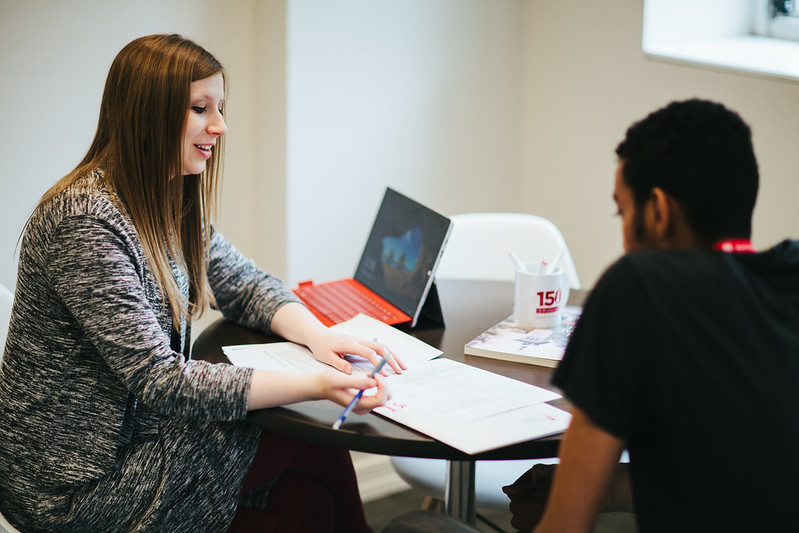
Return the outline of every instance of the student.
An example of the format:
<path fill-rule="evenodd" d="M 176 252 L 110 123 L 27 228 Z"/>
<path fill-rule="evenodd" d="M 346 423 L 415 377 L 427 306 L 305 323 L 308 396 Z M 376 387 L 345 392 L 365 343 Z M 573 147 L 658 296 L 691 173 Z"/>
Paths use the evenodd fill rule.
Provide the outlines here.
<path fill-rule="evenodd" d="M 377 396 L 362 398 L 355 410 L 361 414 L 384 402 L 387 393 L 382 379 L 353 375 L 344 354 L 357 354 L 375 362 L 390 351 L 380 344 L 335 334 L 322 325 L 283 284 L 243 257 L 211 224 L 226 125 L 224 119 L 225 77 L 220 63 L 202 47 L 177 35 L 152 35 L 131 41 L 116 57 L 108 74 L 95 140 L 79 166 L 46 193 L 28 221 L 21 244 L 16 295 L 0 379 L 0 512 L 23 531 L 230 531 L 368 531 L 348 451 L 316 446 L 271 434 L 241 422 L 249 410 L 313 399 L 329 399 L 346 406 L 356 389 L 378 386 Z M 217 306 L 227 319 L 308 346 L 317 359 L 337 369 L 311 376 L 294 376 L 187 359 L 190 321 L 210 304 Z M 403 364 L 392 355 L 389 366 L 401 373 Z"/>
<path fill-rule="evenodd" d="M 757 254 L 750 244 L 751 220 L 758 188 L 758 172 L 748 127 L 737 114 L 715 102 L 691 100 L 670 104 L 631 126 L 616 152 L 619 158 L 613 195 L 621 218 L 625 255 L 605 272 L 590 295 L 553 381 L 574 405 L 572 422 L 565 435 L 548 502 L 535 533 L 589 532 L 598 510 L 603 505 L 622 450 L 628 448 L 635 513 L 640 531 L 723 532 L 780 531 L 799 521 L 795 482 L 799 475 L 799 288 L 799 243 L 789 240 Z M 511 494 L 515 528 L 530 532 L 538 518 L 528 512 L 540 499 L 519 488 L 533 485 L 529 474 L 505 491 Z"/>

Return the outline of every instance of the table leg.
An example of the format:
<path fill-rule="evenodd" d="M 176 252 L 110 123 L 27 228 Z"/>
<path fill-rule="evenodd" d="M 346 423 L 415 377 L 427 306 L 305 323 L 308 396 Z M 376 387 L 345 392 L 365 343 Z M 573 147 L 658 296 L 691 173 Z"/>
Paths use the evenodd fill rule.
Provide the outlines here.
<path fill-rule="evenodd" d="M 467 460 L 463 461 L 447 460 L 447 481 L 445 491 L 445 512 L 450 516 L 473 526 L 476 518 L 475 501 L 475 461 Z"/>

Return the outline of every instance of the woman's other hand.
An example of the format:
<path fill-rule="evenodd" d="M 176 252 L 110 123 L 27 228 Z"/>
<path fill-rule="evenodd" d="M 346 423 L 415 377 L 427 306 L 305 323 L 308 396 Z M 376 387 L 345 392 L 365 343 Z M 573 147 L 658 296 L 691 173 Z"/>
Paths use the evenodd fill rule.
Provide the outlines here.
<path fill-rule="evenodd" d="M 323 398 L 331 400 L 342 406 L 347 406 L 355 395 L 361 390 L 365 390 L 377 387 L 375 395 L 363 395 L 353 409 L 353 413 L 360 414 L 367 413 L 376 407 L 383 405 L 390 397 L 387 385 L 382 376 L 378 375 L 372 378 L 361 374 L 347 375 L 340 372 L 327 371 L 316 375 L 319 389 L 322 393 Z"/>

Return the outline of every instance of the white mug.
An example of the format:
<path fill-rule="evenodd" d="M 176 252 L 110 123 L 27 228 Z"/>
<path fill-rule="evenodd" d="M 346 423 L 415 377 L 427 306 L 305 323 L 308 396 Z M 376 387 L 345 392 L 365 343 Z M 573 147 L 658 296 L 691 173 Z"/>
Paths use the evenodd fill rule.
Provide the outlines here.
<path fill-rule="evenodd" d="M 550 274 L 537 274 L 538 264 L 526 265 L 527 271 L 515 270 L 515 292 L 513 314 L 513 320 L 517 326 L 525 328 L 552 328 L 560 325 L 563 307 L 567 304 L 569 293 L 569 286 L 567 277 L 561 268 Z"/>

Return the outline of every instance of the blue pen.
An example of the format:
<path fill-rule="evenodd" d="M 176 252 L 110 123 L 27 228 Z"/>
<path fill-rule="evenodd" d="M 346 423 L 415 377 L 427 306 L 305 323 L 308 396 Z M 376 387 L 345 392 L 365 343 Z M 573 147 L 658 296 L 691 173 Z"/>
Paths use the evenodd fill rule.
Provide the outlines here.
<path fill-rule="evenodd" d="M 337 421 L 332 426 L 333 430 L 338 430 L 346 418 L 363 395 L 364 390 L 360 390 L 353 398 L 347 406 Z M 370 373 L 368 377 L 373 378 L 378 373 L 387 362 L 389 356 L 384 356 Z"/>

